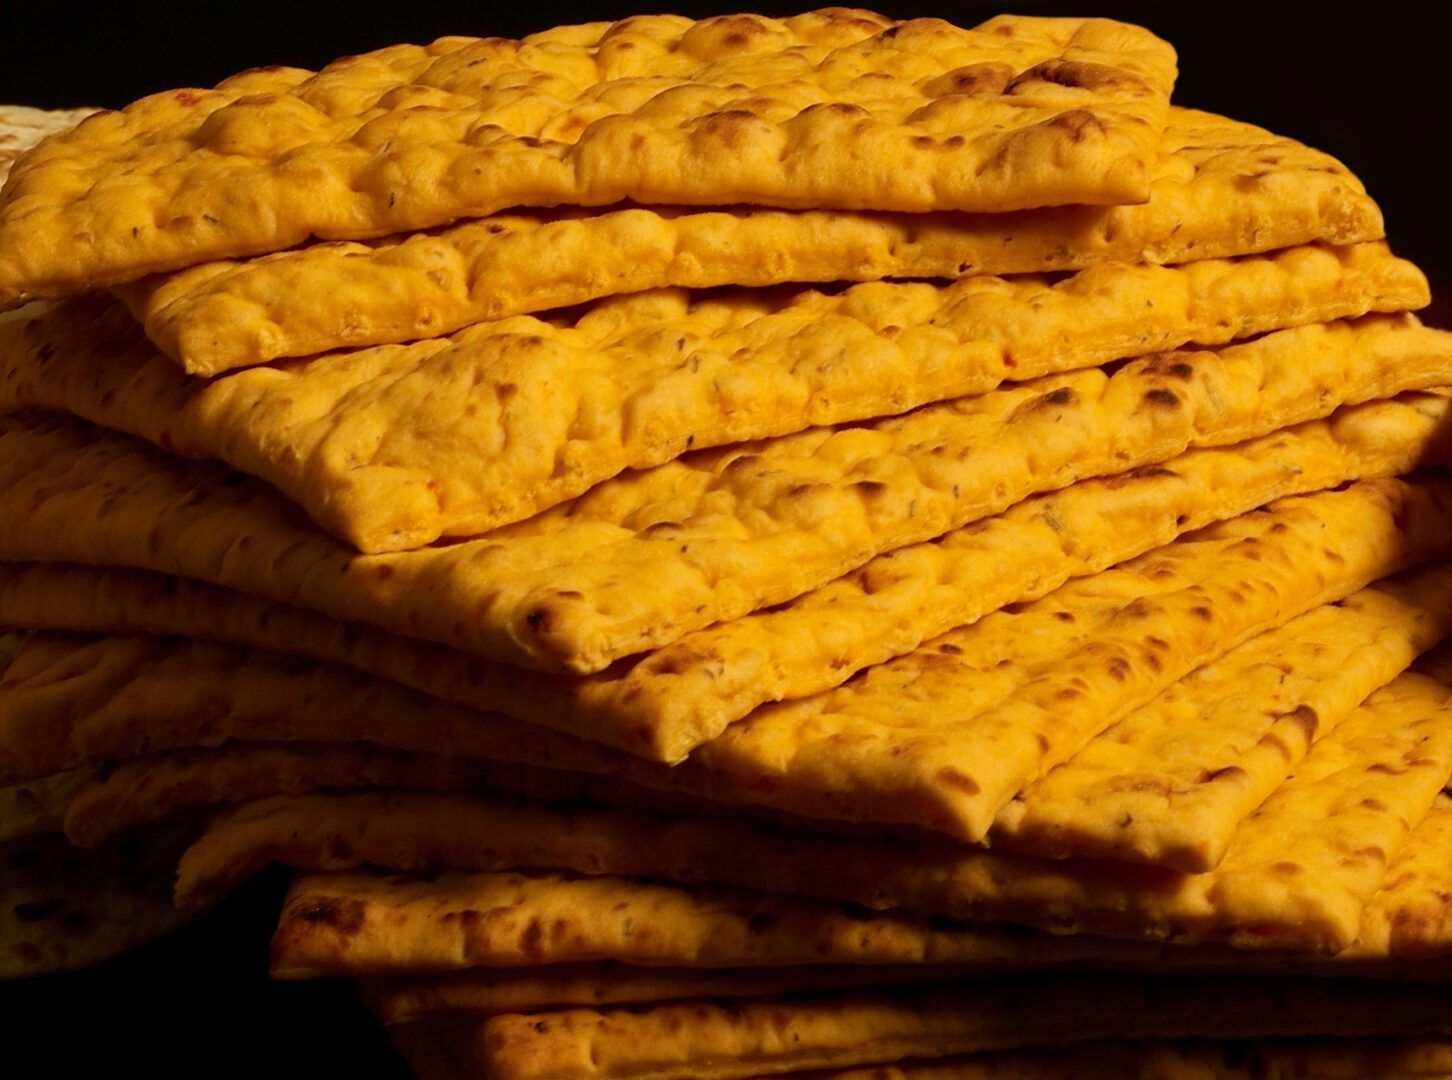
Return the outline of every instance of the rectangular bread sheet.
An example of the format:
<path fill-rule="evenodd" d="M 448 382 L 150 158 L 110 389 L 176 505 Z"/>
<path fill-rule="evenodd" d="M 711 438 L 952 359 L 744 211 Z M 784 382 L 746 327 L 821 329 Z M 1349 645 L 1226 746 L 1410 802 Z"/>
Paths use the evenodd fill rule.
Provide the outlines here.
<path fill-rule="evenodd" d="M 897 23 L 870 12 L 828 9 L 778 20 L 750 14 L 691 19 L 653 15 L 546 30 L 519 41 L 446 37 L 426 46 L 399 45 L 336 61 L 319 73 L 281 66 L 242 72 L 211 90 L 170 90 L 92 118 L 18 163 L 0 205 L 0 306 L 33 296 L 75 292 L 220 258 L 284 250 L 310 239 L 360 239 L 448 223 L 517 206 L 641 204 L 1001 211 L 1048 205 L 1144 203 L 1176 73 L 1174 50 L 1144 29 L 1105 20 L 1000 17 L 971 30 L 930 18 Z"/>
<path fill-rule="evenodd" d="M 325 355 L 203 380 L 188 377 L 150 344 L 119 302 L 94 296 L 58 306 L 33 320 L 0 325 L 0 404 L 70 411 L 192 457 L 222 459 L 277 486 L 330 532 L 370 553 L 417 548 L 442 537 L 476 536 L 535 515 L 627 469 L 649 468 L 697 450 L 907 412 L 929 403 L 985 393 L 1000 386 L 1191 344 L 1215 345 L 1273 330 L 1423 306 L 1430 296 L 1421 272 L 1377 243 L 1349 248 L 1305 247 L 1270 255 L 1160 267 L 1129 263 L 1100 264 L 1057 282 L 1047 277 L 976 277 L 953 283 L 868 283 L 837 293 L 798 290 L 658 291 L 602 301 L 580 315 L 491 321 L 446 338 Z"/>
<path fill-rule="evenodd" d="M 444 701 L 582 732 L 615 726 L 657 743 L 665 732 L 715 733 L 769 700 L 805 698 L 1007 604 L 1036 599 L 1073 578 L 1125 561 L 1197 528 L 1282 497 L 1452 460 L 1451 400 L 1443 394 L 1409 393 L 1392 400 L 1344 407 L 1326 421 L 1312 421 L 1232 447 L 1192 450 L 1157 467 L 1069 486 L 932 541 L 878 556 L 858 570 L 784 605 L 687 634 L 677 642 L 596 675 L 570 678 L 529 673 L 453 650 L 189 580 L 142 572 L 50 564 L 0 565 L 0 624 L 92 632 L 143 631 L 184 639 L 218 640 L 331 662 L 399 682 Z M 0 777 L 33 778 L 81 763 L 85 756 L 134 757 L 118 724 L 157 750 L 197 745 L 188 731 L 225 696 L 234 725 L 207 737 L 374 741 L 406 749 L 501 758 L 596 772 L 618 767 L 619 758 L 597 744 L 428 701 L 370 680 L 278 659 L 253 660 L 179 640 L 165 644 L 93 645 L 67 659 L 64 644 L 31 651 L 34 672 L 0 690 Z M 400 720 L 414 711 L 428 721 Z"/>

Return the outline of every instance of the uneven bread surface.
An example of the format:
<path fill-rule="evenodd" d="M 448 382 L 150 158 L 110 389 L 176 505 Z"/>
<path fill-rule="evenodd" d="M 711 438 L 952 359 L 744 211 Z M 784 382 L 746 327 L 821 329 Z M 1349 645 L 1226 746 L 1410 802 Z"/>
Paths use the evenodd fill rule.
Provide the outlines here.
<path fill-rule="evenodd" d="M 1072 486 L 931 542 L 879 556 L 860 570 L 776 609 L 692 633 L 632 665 L 572 680 L 534 673 L 192 580 L 141 571 L 49 563 L 0 565 L 0 621 L 20 628 L 158 634 L 166 638 L 109 638 L 84 645 L 31 638 L 0 695 L 0 778 L 22 781 L 90 762 L 240 738 L 334 742 L 358 739 L 409 750 L 460 754 L 594 773 L 622 772 L 651 787 L 676 786 L 730 803 L 775 799 L 777 787 L 761 784 L 752 764 L 745 782 L 690 763 L 668 770 L 630 762 L 603 746 L 564 734 L 614 727 L 637 735 L 636 745 L 695 745 L 772 699 L 801 699 L 839 685 L 860 669 L 912 651 L 930 638 L 1171 541 L 1185 532 L 1286 496 L 1446 461 L 1447 396 L 1416 392 L 1391 401 L 1371 402 L 1234 447 L 1196 450 L 1141 472 Z M 201 644 L 198 639 L 288 654 L 277 656 Z"/>
<path fill-rule="evenodd" d="M 0 557 L 124 564 L 193 577 L 522 665 L 588 673 L 707 625 L 792 599 L 886 552 L 998 513 L 1031 494 L 1165 460 L 1192 446 L 1228 445 L 1330 413 L 1340 406 L 1452 380 L 1452 337 L 1405 316 L 1378 316 L 1283 331 L 1219 350 L 1183 351 L 1136 360 L 1112 372 L 1095 368 L 916 410 L 906 416 L 699 453 L 606 482 L 576 500 L 478 540 L 396 554 L 361 556 L 301 523 L 294 508 L 232 473 L 166 456 L 130 439 L 59 421 L 5 420 L 4 495 L 28 526 L 0 539 Z M 94 415 L 106 409 L 102 391 L 85 405 Z"/>
<path fill-rule="evenodd" d="M 1263 257 L 1202 261 L 1174 269 L 1123 263 L 1101 264 L 1065 279 L 975 277 L 950 285 L 869 283 L 838 293 L 802 291 L 655 292 L 601 302 L 581 317 L 550 322 L 524 317 L 472 327 L 451 338 L 344 353 L 240 372 L 206 383 L 186 376 L 153 348 L 119 304 L 82 302 L 0 329 L 0 404 L 69 410 L 193 458 L 219 458 L 278 487 L 324 528 L 368 553 L 416 548 L 441 538 L 484 534 L 558 504 L 627 469 L 645 469 L 697 450 L 907 412 L 927 403 L 976 395 L 1013 383 L 1187 345 L 1216 345 L 1278 329 L 1422 306 L 1429 299 L 1424 277 L 1375 243 L 1351 248 L 1304 247 Z"/>
<path fill-rule="evenodd" d="M 1103 20 L 1000 17 L 969 31 L 932 18 L 896 23 L 870 12 L 828 9 L 779 20 L 740 14 L 700 20 L 654 15 L 550 30 L 522 40 L 443 38 L 427 46 L 400 45 L 337 61 L 318 73 L 288 68 L 255 68 L 208 90 L 173 90 L 91 118 L 19 163 L 0 204 L 0 302 L 68 293 L 219 258 L 283 250 L 309 239 L 360 239 L 439 225 L 523 205 L 641 203 L 900 210 L 1005 210 L 1074 203 L 1144 202 L 1176 72 L 1173 49 L 1143 29 Z"/>
<path fill-rule="evenodd" d="M 920 213 L 901 215 L 810 210 L 642 208 L 505 214 L 373 243 L 321 244 L 241 262 L 216 262 L 142 280 L 119 290 L 152 340 L 191 373 L 207 375 L 283 357 L 307 356 L 331 350 L 436 337 L 477 322 L 572 305 L 596 298 L 662 287 L 766 286 L 790 282 L 870 281 L 886 278 L 940 278 L 1079 270 L 1113 260 L 1165 264 L 1239 256 L 1318 242 L 1350 246 L 1383 236 L 1381 214 L 1351 172 L 1326 155 L 1264 130 L 1211 114 L 1173 108 L 1152 172 L 1150 202 L 1118 207 L 1059 207 L 1005 214 Z"/>

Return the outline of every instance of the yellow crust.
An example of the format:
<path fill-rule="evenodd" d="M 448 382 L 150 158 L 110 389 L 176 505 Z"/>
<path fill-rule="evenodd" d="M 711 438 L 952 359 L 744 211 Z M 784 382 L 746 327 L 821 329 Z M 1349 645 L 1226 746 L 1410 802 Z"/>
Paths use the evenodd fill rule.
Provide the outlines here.
<path fill-rule="evenodd" d="M 1439 794 L 1430 813 L 1414 828 L 1411 839 L 1392 859 L 1382 887 L 1364 911 L 1358 942 L 1347 952 L 1350 958 L 1374 960 L 1389 956 L 1408 961 L 1432 959 L 1439 970 L 1445 970 L 1446 959 L 1452 952 L 1452 912 L 1446 898 L 1452 894 L 1452 795 Z M 1444 651 L 1434 664 L 1419 664 L 1421 671 L 1434 672 L 1439 680 L 1452 683 L 1452 668 Z"/>
<path fill-rule="evenodd" d="M 412 549 L 446 536 L 474 536 L 529 517 L 623 471 L 662 464 L 685 452 L 905 412 L 927 403 L 985 393 L 999 386 L 1193 343 L 1216 345 L 1276 329 L 1423 306 L 1429 295 L 1418 269 L 1374 244 L 1348 248 L 1303 247 L 1269 256 L 1168 268 L 1119 263 L 1098 265 L 1066 279 L 973 277 L 951 285 L 870 283 L 833 295 L 809 291 L 656 292 L 602 302 L 578 319 L 551 323 L 524 317 L 472 327 L 451 339 L 341 353 L 203 382 L 188 378 L 157 352 L 117 303 L 63 305 L 32 322 L 13 324 L 0 347 L 0 405 L 69 410 L 190 457 L 219 458 L 278 487 L 324 528 L 368 553 Z"/>
<path fill-rule="evenodd" d="M 572 204 L 765 205 L 919 211 L 938 209 L 1000 211 L 1047 205 L 1144 202 L 1176 72 L 1174 50 L 1144 29 L 1104 20 L 1000 17 L 969 31 L 930 18 L 896 23 L 870 12 L 831 8 L 782 20 L 735 14 L 698 21 L 657 15 L 552 29 L 522 40 L 443 38 L 428 46 L 399 45 L 335 62 L 319 73 L 277 67 L 243 73 L 210 90 L 161 93 L 91 119 L 18 162 L 0 204 L 0 300 L 72 292 L 217 258 L 282 250 L 311 238 L 357 239 L 434 226 L 515 206 Z"/>
<path fill-rule="evenodd" d="M 1381 215 L 1353 176 L 1332 158 L 1261 129 L 1205 113 L 1173 108 L 1152 175 L 1150 202 L 1122 207 L 1064 207 L 1007 214 L 788 212 L 757 208 L 696 211 L 646 208 L 502 215 L 370 244 L 322 244 L 242 262 L 210 263 L 120 289 L 152 340 L 191 373 L 209 375 L 278 358 L 441 336 L 477 322 L 578 304 L 596 298 L 662 287 L 765 286 L 790 282 L 830 282 L 1077 270 L 1110 260 L 1172 263 L 1237 256 L 1316 242 L 1353 244 L 1381 238 Z"/>
<path fill-rule="evenodd" d="M 222 813 L 181 861 L 178 902 L 187 907 L 225 891 L 270 861 L 333 871 L 369 864 L 408 872 L 443 866 L 480 870 L 534 867 L 711 883 L 974 919 L 991 919 L 1138 938 L 1161 937 L 1183 942 L 1226 940 L 1246 949 L 1343 950 L 1358 937 L 1364 907 L 1386 875 L 1387 862 L 1407 841 L 1408 830 L 1426 815 L 1452 767 L 1452 729 L 1446 684 L 1410 673 L 1382 691 L 1313 748 L 1296 775 L 1243 823 L 1219 868 L 1197 876 L 1126 864 L 1041 860 L 977 850 L 942 841 L 819 836 L 725 818 L 674 818 L 619 811 L 572 810 L 495 800 L 393 793 L 269 798 Z M 1352 958 L 1387 955 L 1376 937 L 1368 936 Z M 1442 836 L 1413 838 L 1413 850 Z"/>
<path fill-rule="evenodd" d="M 1073 576 L 1098 571 L 1223 515 L 1248 510 L 1286 493 L 1327 488 L 1358 477 L 1403 472 L 1421 461 L 1446 461 L 1445 450 L 1427 443 L 1446 427 L 1447 397 L 1411 393 L 1402 400 L 1344 408 L 1329 422 L 1313 422 L 1233 448 L 1193 451 L 1143 475 L 1085 483 L 1020 505 L 983 525 L 877 559 L 861 571 L 775 611 L 693 634 L 629 670 L 568 682 L 502 668 L 462 654 L 194 582 L 142 572 L 53 565 L 0 565 L 0 624 L 111 634 L 86 644 L 31 638 L 0 693 L 0 781 L 33 778 L 85 763 L 234 740 L 362 741 L 417 751 L 471 756 L 594 773 L 620 772 L 637 783 L 734 802 L 774 802 L 780 793 L 756 782 L 760 770 L 719 775 L 705 759 L 665 770 L 540 726 L 513 722 L 486 709 L 555 724 L 599 714 L 627 726 L 666 708 L 673 722 L 702 710 L 725 724 L 770 696 L 800 698 L 842 682 L 850 673 L 1006 604 L 1042 596 Z M 292 654 L 290 658 L 199 643 L 199 637 Z M 405 683 L 427 697 L 328 664 Z M 172 640 L 116 637 L 116 630 L 166 635 Z"/>
<path fill-rule="evenodd" d="M 693 764 L 749 798 L 810 817 L 923 825 L 982 842 L 997 815 L 1015 794 L 1078 751 L 1099 732 L 1147 703 L 1174 681 L 1263 632 L 1409 565 L 1452 555 L 1452 537 L 1443 532 L 1452 512 L 1452 489 L 1447 478 L 1429 473 L 1417 486 L 1395 481 L 1366 482 L 1338 492 L 1293 498 L 1192 535 L 1119 567 L 1072 582 L 1025 608 L 1009 608 L 932 641 L 912 653 L 868 670 L 839 689 L 812 698 L 760 709 L 693 753 Z M 1447 616 L 1426 618 L 1393 606 L 1404 634 L 1432 636 Z M 1357 622 L 1357 610 L 1345 615 L 1358 631 L 1378 621 Z M 1228 692 L 1220 685 L 1209 692 L 1212 700 Z"/>
<path fill-rule="evenodd" d="M 1370 694 L 1400 674 L 1417 655 L 1452 633 L 1452 575 L 1429 571 L 1405 582 L 1389 581 L 1261 635 L 1253 643 L 1197 671 L 1109 729 L 1016 798 L 1000 813 L 995 830 L 996 847 L 1057 857 L 1076 855 L 1152 862 L 1192 873 L 1212 869 L 1223 857 L 1239 822 L 1265 800 L 1298 766 L 1313 741 L 1332 730 Z"/>
<path fill-rule="evenodd" d="M 285 978 L 374 975 L 554 964 L 610 959 L 636 965 L 714 968 L 817 964 L 954 966 L 1013 971 L 1095 959 L 1150 965 L 1162 949 L 1152 944 L 1077 937 L 1060 938 L 1006 926 L 941 925 L 908 913 L 871 913 L 846 905 L 828 905 L 790 897 L 716 889 L 697 889 L 610 877 L 572 878 L 550 875 L 446 873 L 430 880 L 357 872 L 297 875 L 286 900 L 272 944 L 272 975 Z"/>
<path fill-rule="evenodd" d="M 478 541 L 364 558 L 300 525 L 284 503 L 207 465 L 180 462 L 125 439 L 72 426 L 12 420 L 4 424 L 3 500 L 26 526 L 0 537 L 0 558 L 125 564 L 177 573 L 512 662 L 592 673 L 613 660 L 678 639 L 693 629 L 794 598 L 885 552 L 1002 511 L 1032 493 L 1170 458 L 1190 445 L 1226 445 L 1330 413 L 1335 407 L 1452 379 L 1452 335 L 1422 327 L 1412 316 L 1366 318 L 1287 330 L 1224 349 L 1164 354 L 1129 363 L 1112 374 L 1097 369 L 1051 377 L 860 426 L 813 430 L 757 444 L 703 452 L 599 485 L 585 496 Z M 705 733 L 649 733 L 631 744 L 636 751 L 676 759 Z M 591 735 L 630 743 L 617 731 Z M 104 393 L 86 411 L 104 412 Z"/>

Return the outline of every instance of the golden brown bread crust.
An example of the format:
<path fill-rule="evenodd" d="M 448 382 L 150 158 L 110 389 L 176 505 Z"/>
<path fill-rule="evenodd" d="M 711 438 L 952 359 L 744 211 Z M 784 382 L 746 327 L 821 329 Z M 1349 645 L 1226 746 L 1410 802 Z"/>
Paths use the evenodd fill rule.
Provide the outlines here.
<path fill-rule="evenodd" d="M 5 420 L 4 494 L 28 528 L 0 536 L 0 558 L 125 564 L 183 574 L 515 663 L 584 672 L 599 671 L 615 660 L 680 638 L 694 629 L 792 599 L 886 552 L 991 515 L 1034 493 L 1164 460 L 1191 446 L 1226 445 L 1330 413 L 1338 406 L 1452 379 L 1452 335 L 1421 327 L 1412 316 L 1369 316 L 1356 321 L 1295 328 L 1222 349 L 1161 354 L 1108 371 L 1071 373 L 925 408 L 902 417 L 695 454 L 599 485 L 585 496 L 479 541 L 364 558 L 299 523 L 292 507 L 230 473 L 160 454 L 127 439 L 61 423 Z M 644 731 L 591 733 L 638 753 L 675 760 L 714 731 Z M 105 387 L 93 380 L 70 385 L 73 408 L 109 418 Z"/>
<path fill-rule="evenodd" d="M 502 215 L 370 244 L 323 244 L 243 262 L 219 262 L 142 280 L 119 290 L 154 341 L 190 373 L 208 375 L 281 357 L 305 356 L 342 348 L 436 337 L 480 321 L 577 304 L 595 298 L 661 287 L 764 286 L 788 282 L 831 282 L 1078 270 L 1110 261 L 1174 263 L 1245 255 L 1316 242 L 1347 245 L 1381 238 L 1381 214 L 1349 171 L 1328 156 L 1263 130 L 1210 114 L 1173 108 L 1152 174 L 1150 202 L 1122 207 L 1060 207 L 1007 214 L 920 213 L 900 215 L 811 210 L 638 208 Z"/>
<path fill-rule="evenodd" d="M 70 410 L 190 457 L 221 459 L 278 487 L 328 531 L 369 553 L 417 548 L 443 537 L 474 536 L 528 518 L 626 470 L 657 466 L 686 452 L 885 416 L 1049 375 L 1195 344 L 1216 345 L 1274 330 L 1425 305 L 1427 281 L 1416 268 L 1375 243 L 1351 248 L 1304 247 L 1263 257 L 1200 261 L 1177 269 L 1122 263 L 1100 264 L 1066 279 L 973 277 L 950 285 L 869 283 L 835 294 L 790 289 L 699 294 L 660 291 L 601 302 L 579 317 L 550 322 L 524 317 L 474 326 L 451 338 L 344 353 L 240 372 L 207 383 L 187 377 L 155 350 L 118 303 L 81 302 L 0 330 L 0 405 Z"/>
<path fill-rule="evenodd" d="M 780 758 L 780 746 L 807 733 L 792 727 L 792 708 L 765 709 L 750 728 L 720 737 L 677 768 L 663 768 L 570 736 L 477 709 L 500 709 L 526 717 L 588 711 L 605 699 L 622 724 L 686 693 L 710 694 L 719 681 L 757 680 L 756 695 L 773 693 L 762 664 L 787 665 L 799 698 L 838 684 L 851 672 L 1014 601 L 1024 601 L 1237 510 L 1246 511 L 1301 487 L 1318 490 L 1360 477 L 1393 474 L 1436 459 L 1426 441 L 1446 425 L 1448 398 L 1414 393 L 1404 400 L 1344 408 L 1331 423 L 1315 422 L 1232 448 L 1194 451 L 1142 475 L 1090 482 L 1028 502 L 979 527 L 875 560 L 862 572 L 778 611 L 685 638 L 738 644 L 744 653 L 703 648 L 691 666 L 655 671 L 655 657 L 628 673 L 566 684 L 503 669 L 449 650 L 355 627 L 215 587 L 141 572 L 43 564 L 0 566 L 0 620 L 18 626 L 173 635 L 173 639 L 108 637 L 88 644 L 32 637 L 0 694 L 0 778 L 32 778 L 84 763 L 237 739 L 333 743 L 359 740 L 416 751 L 471 756 L 591 773 L 617 773 L 638 784 L 739 804 L 796 805 L 814 814 L 839 812 L 812 799 L 801 784 L 762 783 L 762 761 Z M 400 681 L 431 697 L 352 672 L 287 657 L 199 644 L 196 636 L 307 656 Z M 1390 654 L 1372 653 L 1350 668 L 1381 664 Z M 672 646 L 658 655 L 666 660 L 683 652 Z"/>
<path fill-rule="evenodd" d="M 283 68 L 258 69 L 230 78 L 211 91 L 177 89 L 95 117 L 18 164 L 0 205 L 0 305 L 41 294 L 54 296 L 218 258 L 282 250 L 310 238 L 357 239 L 422 228 L 522 205 L 686 204 L 999 211 L 1058 204 L 1144 202 L 1176 72 L 1173 49 L 1143 29 L 1103 20 L 1000 17 L 970 31 L 931 18 L 895 23 L 873 13 L 837 8 L 777 20 L 743 13 L 700 20 L 658 15 L 549 30 L 522 40 L 443 38 L 428 46 L 399 45 L 335 62 L 319 73 Z"/>
<path fill-rule="evenodd" d="M 448 1018 L 395 1027 L 391 1035 L 406 1048 L 435 1044 L 429 1053 L 450 1053 L 466 1074 L 513 1080 L 713 1080 L 918 1058 L 930 1059 L 1008 1047 L 1054 1045 L 1106 1038 L 1322 1035 L 1365 1036 L 1448 1034 L 1452 997 L 1446 989 L 1383 985 L 1371 991 L 1353 984 L 1299 980 L 1271 984 L 1255 980 L 1148 979 L 1081 975 L 1003 977 L 948 989 L 933 987 L 886 996 L 855 993 L 735 1003 L 668 1003 L 650 1007 L 564 1010 L 476 1019 Z"/>

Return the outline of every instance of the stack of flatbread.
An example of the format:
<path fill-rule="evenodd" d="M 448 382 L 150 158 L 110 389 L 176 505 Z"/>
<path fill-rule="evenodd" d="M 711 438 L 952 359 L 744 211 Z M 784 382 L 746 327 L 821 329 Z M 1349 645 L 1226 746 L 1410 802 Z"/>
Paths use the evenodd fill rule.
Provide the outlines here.
<path fill-rule="evenodd" d="M 207 815 L 177 869 L 176 905 L 198 913 L 271 861 L 297 868 L 271 957 L 278 977 L 351 976 L 420 1074 L 526 1080 L 673 1080 L 801 1073 L 901 1077 L 1444 1075 L 1452 1059 L 1452 795 L 1452 476 L 1452 336 L 1419 324 L 1425 278 L 1385 248 L 1379 210 L 1348 170 L 1324 154 L 1244 123 L 1171 105 L 1175 53 L 1146 30 L 1101 20 L 1000 17 L 973 29 L 834 8 L 784 19 L 649 17 L 555 29 L 522 40 L 450 38 L 343 59 L 318 72 L 270 67 L 94 116 L 24 155 L 0 196 L 0 303 L 42 302 L 0 329 L 0 625 L 22 635 L 0 689 L 0 784 L 65 783 L 64 833 L 87 849 Z"/>

